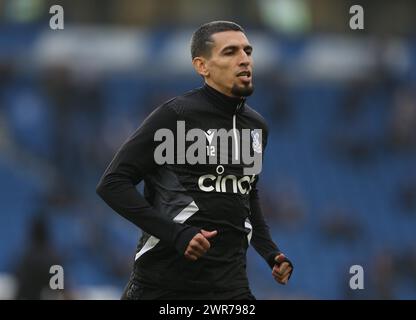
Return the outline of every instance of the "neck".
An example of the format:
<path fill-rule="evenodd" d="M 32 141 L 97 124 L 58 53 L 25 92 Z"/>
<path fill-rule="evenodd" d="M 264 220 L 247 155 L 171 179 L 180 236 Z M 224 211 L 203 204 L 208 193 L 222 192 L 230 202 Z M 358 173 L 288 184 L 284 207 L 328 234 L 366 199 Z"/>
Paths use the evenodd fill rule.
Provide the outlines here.
<path fill-rule="evenodd" d="M 220 108 L 226 112 L 234 113 L 244 108 L 245 98 L 243 97 L 233 97 L 226 95 L 218 90 L 212 87 L 206 82 L 203 88 L 203 92 L 206 94 L 216 107 Z"/>
<path fill-rule="evenodd" d="M 214 89 L 220 93 L 228 97 L 233 98 L 244 98 L 242 97 L 236 96 L 231 93 L 231 90 L 227 91 L 225 88 L 221 87 L 220 87 L 216 84 L 209 80 L 207 80 L 206 79 L 205 84 Z"/>

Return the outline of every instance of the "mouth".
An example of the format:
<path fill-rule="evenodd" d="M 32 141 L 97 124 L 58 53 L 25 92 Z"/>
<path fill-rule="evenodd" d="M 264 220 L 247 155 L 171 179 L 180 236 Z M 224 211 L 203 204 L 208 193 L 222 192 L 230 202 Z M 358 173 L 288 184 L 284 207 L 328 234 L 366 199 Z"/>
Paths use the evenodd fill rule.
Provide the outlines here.
<path fill-rule="evenodd" d="M 251 72 L 249 71 L 242 71 L 240 72 L 236 75 L 236 76 L 242 80 L 244 82 L 250 82 L 251 80 Z"/>

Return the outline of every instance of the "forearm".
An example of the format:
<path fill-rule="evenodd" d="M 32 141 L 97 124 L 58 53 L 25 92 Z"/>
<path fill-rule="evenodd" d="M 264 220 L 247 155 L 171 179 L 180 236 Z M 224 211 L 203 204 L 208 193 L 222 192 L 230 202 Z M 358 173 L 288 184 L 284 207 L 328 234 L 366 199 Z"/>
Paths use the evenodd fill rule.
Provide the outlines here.
<path fill-rule="evenodd" d="M 280 249 L 278 247 L 273 241 L 270 232 L 269 228 L 264 218 L 261 207 L 257 189 L 253 189 L 251 193 L 250 202 L 250 209 L 251 213 L 249 218 L 253 228 L 253 232 L 251 240 L 251 244 L 260 255 L 264 258 L 271 268 L 275 265 L 275 257 L 280 253 Z"/>
<path fill-rule="evenodd" d="M 165 243 L 174 246 L 178 252 L 183 253 L 188 243 L 199 230 L 188 225 L 176 223 L 161 213 L 155 210 L 137 190 L 132 182 L 127 178 L 115 173 L 110 173 L 106 172 L 97 187 L 97 192 L 102 199 L 115 211 L 123 217 L 133 223 L 144 231 L 158 238 Z"/>

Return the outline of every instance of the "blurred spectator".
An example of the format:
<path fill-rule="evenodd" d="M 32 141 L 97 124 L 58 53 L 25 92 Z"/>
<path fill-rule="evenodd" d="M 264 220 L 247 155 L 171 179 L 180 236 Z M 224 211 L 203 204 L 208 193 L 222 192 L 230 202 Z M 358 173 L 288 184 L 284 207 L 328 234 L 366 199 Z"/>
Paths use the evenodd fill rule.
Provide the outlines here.
<path fill-rule="evenodd" d="M 287 82 L 288 80 L 277 74 L 281 71 L 277 69 L 276 73 L 268 74 L 262 82 L 261 85 L 266 90 L 272 94 L 272 102 L 270 106 L 270 112 L 272 117 L 272 121 L 275 126 L 277 130 L 286 129 L 294 120 L 294 108 L 289 97 L 289 93 L 290 87 Z"/>
<path fill-rule="evenodd" d="M 321 234 L 327 239 L 328 243 L 331 243 L 339 241 L 345 242 L 351 244 L 361 239 L 363 234 L 363 229 L 359 222 L 356 218 L 356 214 L 349 212 L 342 208 L 333 208 L 328 214 L 321 222 Z"/>
<path fill-rule="evenodd" d="M 11 83 L 11 79 L 12 80 L 15 73 L 15 67 L 11 60 L 10 63 L 7 63 L 0 61 L 0 95 L 2 90 L 6 85 Z"/>
<path fill-rule="evenodd" d="M 395 291 L 398 286 L 398 282 L 400 271 L 399 267 L 399 262 L 396 260 L 395 251 L 390 248 L 385 247 L 375 255 L 371 255 L 366 258 L 369 261 L 357 261 L 354 263 L 363 267 L 364 275 L 363 273 L 364 289 L 355 289 L 355 290 L 350 287 L 350 280 L 352 275 L 348 272 L 345 273 L 345 277 L 341 277 L 340 286 L 343 292 L 343 299 L 357 300 L 358 299 L 379 299 L 386 300 L 395 299 Z M 348 270 L 350 266 L 347 267 L 346 270 Z"/>
<path fill-rule="evenodd" d="M 398 198 L 400 207 L 404 210 L 410 214 L 416 214 L 416 179 L 411 180 L 406 182 L 403 182 L 399 187 L 397 192 L 398 194 Z"/>
<path fill-rule="evenodd" d="M 341 121 L 345 122 L 350 123 L 357 119 L 362 113 L 364 107 L 363 105 L 363 101 L 368 94 L 372 87 L 372 82 L 368 79 L 355 79 L 346 85 L 346 92 L 341 104 L 339 109 L 338 107 L 338 116 Z"/>
<path fill-rule="evenodd" d="M 396 273 L 401 281 L 403 281 L 412 285 L 416 294 L 416 247 L 414 244 L 411 247 L 405 248 L 398 253 L 395 260 L 396 264 Z"/>
<path fill-rule="evenodd" d="M 303 201 L 299 192 L 295 185 L 288 183 L 284 185 L 276 186 L 274 190 L 269 190 L 266 188 L 262 188 L 262 194 L 261 198 L 263 211 L 266 219 L 280 228 L 284 229 L 291 228 L 300 228 L 305 217 L 305 210 Z"/>
<path fill-rule="evenodd" d="M 339 159 L 346 159 L 350 164 L 360 165 L 372 163 L 377 153 L 377 149 L 378 143 L 376 139 L 365 130 L 366 122 L 362 120 L 368 108 L 366 101 L 377 88 L 380 83 L 370 77 L 362 79 L 357 79 L 350 81 L 347 85 L 345 94 L 342 99 L 335 115 L 332 131 L 329 137 L 329 145 L 332 155 Z"/>
<path fill-rule="evenodd" d="M 396 262 L 394 258 L 394 251 L 390 249 L 386 249 L 376 255 L 373 259 L 372 265 L 372 269 L 370 273 L 370 289 L 372 293 L 371 299 L 377 299 L 390 300 L 395 298 L 395 290 L 398 271 Z"/>
<path fill-rule="evenodd" d="M 403 151 L 415 150 L 416 146 L 416 87 L 403 87 L 396 92 L 390 129 L 389 136 L 390 142 L 394 150 L 405 150 Z"/>
<path fill-rule="evenodd" d="M 375 141 L 370 137 L 363 135 L 358 134 L 338 133 L 330 138 L 330 146 L 331 152 L 334 156 L 340 160 L 344 159 L 349 161 L 349 163 L 356 165 L 363 165 L 372 163 L 376 154 L 377 149 L 377 145 Z"/>
<path fill-rule="evenodd" d="M 56 66 L 45 71 L 43 75 L 43 81 L 44 91 L 50 100 L 52 106 L 51 110 L 53 117 L 54 141 L 53 146 L 54 155 L 53 156 L 53 162 L 59 171 L 70 176 L 70 172 L 74 170 L 77 161 L 73 159 L 80 154 L 79 147 L 73 140 L 73 136 L 71 128 L 71 120 L 73 119 L 75 111 L 74 104 L 75 89 L 71 81 L 69 69 L 64 66 Z M 67 151 L 69 147 L 73 151 L 69 153 Z"/>
<path fill-rule="evenodd" d="M 18 261 L 15 270 L 15 275 L 17 282 L 17 288 L 16 299 L 32 300 L 47 299 L 55 299 L 63 297 L 61 290 L 54 290 L 50 289 L 49 282 L 52 276 L 49 272 L 52 265 L 62 265 L 62 261 L 52 245 L 45 217 L 41 214 L 35 217 L 31 223 L 27 241 L 23 254 Z"/>

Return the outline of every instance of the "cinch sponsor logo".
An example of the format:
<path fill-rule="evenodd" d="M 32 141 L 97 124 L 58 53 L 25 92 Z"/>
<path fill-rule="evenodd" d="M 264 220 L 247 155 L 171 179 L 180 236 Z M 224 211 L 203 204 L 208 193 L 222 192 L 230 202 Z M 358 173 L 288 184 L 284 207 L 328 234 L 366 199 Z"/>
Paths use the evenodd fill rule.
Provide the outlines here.
<path fill-rule="evenodd" d="M 225 165 L 229 164 L 229 150 L 232 150 L 231 164 L 244 164 L 243 174 L 249 176 L 259 174 L 262 168 L 262 129 L 247 129 L 237 130 L 234 125 L 233 129 L 228 131 L 225 129 L 212 129 L 205 131 L 201 129 L 194 128 L 185 133 L 185 121 L 177 121 L 176 140 L 175 139 L 175 134 L 169 129 L 164 128 L 157 130 L 154 136 L 154 141 L 160 142 L 154 152 L 154 159 L 156 163 L 160 165 L 167 164 L 216 164 Z M 185 148 L 186 142 L 192 142 L 192 144 Z M 238 182 L 236 182 L 236 188 L 238 189 Z M 231 140 L 231 148 L 228 147 Z M 230 175 L 228 179 L 233 179 Z M 175 157 L 175 148 L 176 150 L 176 160 Z M 220 148 L 217 147 L 219 142 Z"/>
<path fill-rule="evenodd" d="M 234 175 L 224 175 L 217 176 L 210 174 L 199 177 L 198 182 L 199 189 L 205 192 L 220 192 L 224 193 L 229 192 L 235 193 L 248 194 L 251 190 L 251 186 L 255 179 L 255 175 L 251 176 L 244 176 L 239 179 Z"/>

